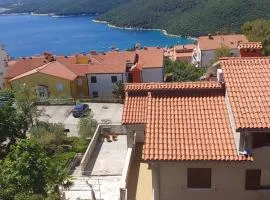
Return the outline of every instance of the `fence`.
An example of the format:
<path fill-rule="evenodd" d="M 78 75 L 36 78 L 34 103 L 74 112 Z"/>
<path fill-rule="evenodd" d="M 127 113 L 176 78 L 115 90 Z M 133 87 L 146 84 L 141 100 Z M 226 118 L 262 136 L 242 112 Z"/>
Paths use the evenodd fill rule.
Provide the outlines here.
<path fill-rule="evenodd" d="M 40 99 L 36 101 L 36 104 L 39 105 L 75 105 L 76 103 L 75 99 L 73 98 L 60 98 L 58 99 Z"/>

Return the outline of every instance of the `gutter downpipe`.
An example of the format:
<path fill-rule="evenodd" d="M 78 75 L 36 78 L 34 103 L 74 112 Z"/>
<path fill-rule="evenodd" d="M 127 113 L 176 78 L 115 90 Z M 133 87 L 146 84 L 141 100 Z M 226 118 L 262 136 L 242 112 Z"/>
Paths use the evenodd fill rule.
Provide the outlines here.
<path fill-rule="evenodd" d="M 159 163 L 158 163 L 154 162 L 156 163 L 151 163 L 153 174 L 153 200 L 159 200 L 160 198 L 159 199 L 160 193 L 160 183 L 159 168 Z"/>

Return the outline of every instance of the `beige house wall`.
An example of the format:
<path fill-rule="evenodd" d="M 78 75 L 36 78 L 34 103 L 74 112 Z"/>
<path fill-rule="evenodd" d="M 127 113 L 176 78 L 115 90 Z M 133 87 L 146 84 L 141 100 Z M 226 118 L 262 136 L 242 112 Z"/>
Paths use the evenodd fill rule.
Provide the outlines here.
<path fill-rule="evenodd" d="M 261 169 L 269 172 L 270 168 L 270 161 L 269 156 L 266 160 L 266 155 L 270 155 L 270 148 L 262 148 L 257 150 L 254 152 L 255 162 L 207 162 L 209 161 L 201 162 L 197 161 L 191 162 L 159 162 L 159 180 L 158 178 L 159 185 L 159 200 L 177 200 L 181 199 L 188 200 L 197 200 L 195 199 L 204 200 L 266 200 L 270 198 L 270 191 L 262 190 L 264 191 L 245 191 L 245 169 Z M 193 189 L 187 188 L 187 168 L 212 168 L 212 189 Z M 262 179 L 269 179 L 270 177 L 262 177 Z"/>

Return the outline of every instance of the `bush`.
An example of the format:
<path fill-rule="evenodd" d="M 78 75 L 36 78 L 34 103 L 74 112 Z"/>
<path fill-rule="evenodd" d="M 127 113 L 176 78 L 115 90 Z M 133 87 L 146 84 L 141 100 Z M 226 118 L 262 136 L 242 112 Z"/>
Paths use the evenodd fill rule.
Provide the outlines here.
<path fill-rule="evenodd" d="M 84 118 L 81 118 L 79 122 L 79 135 L 83 138 L 87 138 L 92 137 L 97 127 L 97 121 L 93 119 L 93 117 L 90 113 L 90 115 Z"/>
<path fill-rule="evenodd" d="M 72 151 L 78 153 L 84 153 L 86 150 L 88 146 L 89 142 L 89 141 L 85 139 L 77 137 L 69 137 L 66 142 L 70 145 L 72 146 L 71 152 Z"/>
<path fill-rule="evenodd" d="M 14 196 L 14 200 L 43 200 L 46 198 L 41 194 L 33 194 L 19 193 L 21 194 L 17 194 Z"/>
<path fill-rule="evenodd" d="M 53 158 L 52 159 L 54 163 L 58 163 L 56 164 L 61 167 L 63 169 L 67 166 L 68 162 L 75 156 L 76 152 L 62 152 L 64 153 L 59 153 L 55 154 Z"/>

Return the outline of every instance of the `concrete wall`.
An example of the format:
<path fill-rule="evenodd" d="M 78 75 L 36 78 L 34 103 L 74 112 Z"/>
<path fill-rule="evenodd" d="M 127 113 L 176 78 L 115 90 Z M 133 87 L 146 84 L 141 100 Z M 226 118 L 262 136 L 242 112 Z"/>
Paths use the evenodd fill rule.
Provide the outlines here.
<path fill-rule="evenodd" d="M 100 126 L 99 124 L 92 138 L 90 144 L 89 142 L 88 148 L 87 148 L 85 153 L 81 161 L 81 170 L 83 176 L 85 172 L 85 170 L 90 159 L 93 151 L 95 147 L 98 140 L 99 136 L 101 132 Z"/>
<path fill-rule="evenodd" d="M 205 50 L 201 51 L 201 66 L 208 66 L 212 63 L 211 62 L 215 55 L 215 50 Z M 238 57 L 240 54 L 239 50 L 237 49 L 233 49 L 230 51 L 234 54 L 232 55 Z"/>
<path fill-rule="evenodd" d="M 8 56 L 6 51 L 1 47 L 1 44 L 0 46 L 0 89 L 4 87 L 4 81 L 5 83 L 4 78 L 6 73 L 7 67 L 6 63 L 7 57 Z"/>
<path fill-rule="evenodd" d="M 142 73 L 142 82 L 163 82 L 163 67 L 159 68 L 143 68 Z"/>
<path fill-rule="evenodd" d="M 263 190 L 255 191 L 249 191 L 245 190 L 245 169 L 261 169 L 268 174 L 270 173 L 270 160 L 265 159 L 265 155 L 269 155 L 270 151 L 270 148 L 261 148 L 254 153 L 255 162 L 200 162 L 196 161 L 192 162 L 163 162 L 159 163 L 159 180 L 158 178 L 159 186 L 159 200 L 177 200 L 181 199 L 190 200 L 198 199 L 203 200 L 229 200 L 227 199 L 236 200 L 267 200 L 266 196 L 270 196 L 270 191 Z M 187 188 L 187 168 L 212 168 L 212 189 L 193 189 Z M 264 181 L 270 177 L 262 177 Z M 262 195 L 263 191 L 266 195 Z"/>
<path fill-rule="evenodd" d="M 88 80 L 89 94 L 90 97 L 93 98 L 93 92 L 96 91 L 97 91 L 99 96 L 98 98 L 109 98 L 107 99 L 113 98 L 113 96 L 112 92 L 114 91 L 114 87 L 115 83 L 112 83 L 111 78 L 111 76 L 117 76 L 117 81 L 123 81 L 124 77 L 125 78 L 123 74 L 88 74 L 87 77 Z M 96 76 L 97 82 L 95 83 L 91 83 L 91 76 Z"/>
<path fill-rule="evenodd" d="M 125 125 L 124 127 L 126 131 L 127 135 L 127 142 L 128 148 L 133 148 L 134 141 L 135 142 L 144 142 L 144 135 L 145 125 L 141 124 L 137 124 L 139 125 Z M 136 138 L 133 137 L 136 135 Z M 135 133 L 137 134 L 134 134 Z"/>

